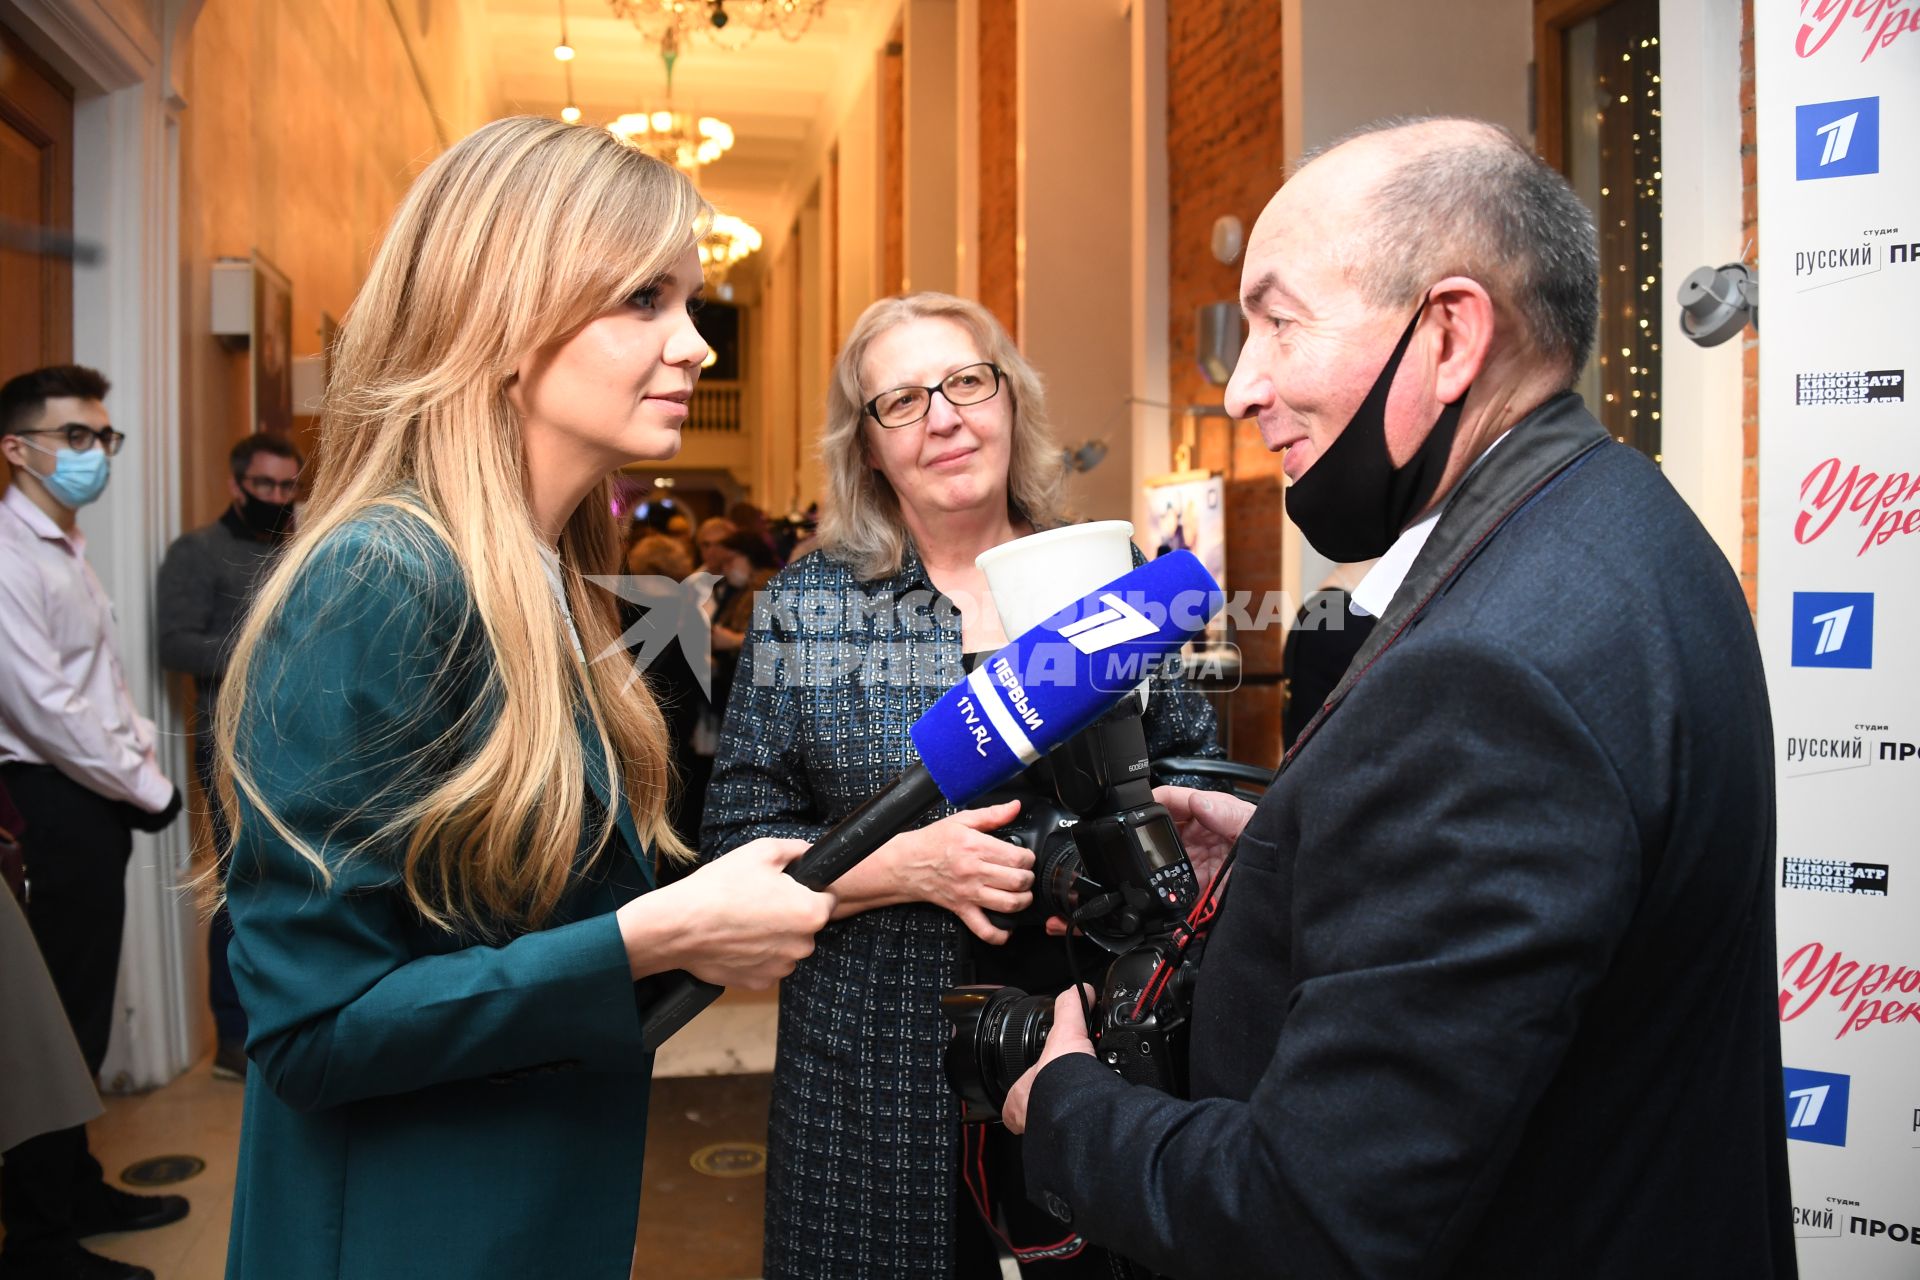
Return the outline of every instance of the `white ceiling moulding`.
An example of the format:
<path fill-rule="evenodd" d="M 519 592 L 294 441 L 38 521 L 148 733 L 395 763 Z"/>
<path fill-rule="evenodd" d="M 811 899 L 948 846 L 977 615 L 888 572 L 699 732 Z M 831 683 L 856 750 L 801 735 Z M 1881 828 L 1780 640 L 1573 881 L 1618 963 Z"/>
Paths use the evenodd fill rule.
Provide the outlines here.
<path fill-rule="evenodd" d="M 0 14 L 16 18 L 9 26 L 71 82 L 93 86 L 104 93 L 140 84 L 159 64 L 162 54 L 161 35 L 152 28 L 148 7 L 133 0 L 5 0 L 0 5 Z"/>

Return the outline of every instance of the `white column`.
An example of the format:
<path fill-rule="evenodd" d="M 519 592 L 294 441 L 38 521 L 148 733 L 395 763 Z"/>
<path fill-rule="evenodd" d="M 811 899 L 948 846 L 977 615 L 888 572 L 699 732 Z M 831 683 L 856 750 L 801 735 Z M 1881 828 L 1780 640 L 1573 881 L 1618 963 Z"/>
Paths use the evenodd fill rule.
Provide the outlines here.
<path fill-rule="evenodd" d="M 1130 8 L 1129 279 L 1130 351 L 1131 517 L 1138 534 L 1150 528 L 1150 516 L 1143 487 L 1148 479 L 1170 470 L 1169 203 L 1166 133 L 1167 109 L 1167 0 L 1134 0 Z"/>
<path fill-rule="evenodd" d="M 1742 259 L 1740 88 L 1741 15 L 1737 6 L 1696 4 L 1689 0 L 1663 0 L 1660 12 L 1662 135 L 1661 228 L 1662 244 L 1661 431 L 1662 469 L 1737 569 L 1742 541 L 1741 496 L 1743 441 L 1743 335 L 1713 348 L 1699 348 L 1683 335 L 1675 295 L 1681 280 L 1697 266 L 1714 266 Z"/>
<path fill-rule="evenodd" d="M 871 72 L 858 94 L 838 136 L 837 279 L 828 286 L 837 289 L 838 312 L 833 330 L 825 334 L 829 361 L 860 314 L 879 295 L 881 203 L 879 176 L 879 77 Z M 867 64 L 877 69 L 878 56 Z"/>
<path fill-rule="evenodd" d="M 1128 518 L 1133 512 L 1132 362 L 1134 354 L 1130 220 L 1120 212 L 1130 208 L 1132 172 L 1129 133 L 1132 33 L 1128 19 L 1112 0 L 1027 0 L 1021 11 L 1019 70 L 1021 340 L 1024 350 L 1048 384 L 1048 409 L 1061 444 L 1071 447 L 1093 439 L 1106 442 L 1108 453 L 1096 470 L 1074 477 L 1071 494 L 1077 509 L 1088 518 Z"/>
<path fill-rule="evenodd" d="M 981 54 L 979 35 L 978 0 L 955 0 L 955 41 L 957 64 L 956 101 L 957 118 L 955 160 L 955 292 L 963 297 L 979 298 L 978 222 L 979 218 L 979 70 Z"/>
<path fill-rule="evenodd" d="M 819 200 L 810 201 L 800 212 L 796 281 L 802 320 L 798 340 L 798 375 L 796 380 L 798 444 L 788 437 L 788 455 L 773 473 L 780 486 L 766 495 L 762 505 L 775 515 L 796 501 L 801 507 L 821 495 L 816 449 L 824 422 L 826 377 L 840 335 L 828 333 L 831 311 L 827 290 L 837 286 L 827 278 L 826 221 Z M 824 199 L 827 185 L 823 181 L 821 194 Z"/>
<path fill-rule="evenodd" d="M 959 112 L 956 0 L 906 0 L 903 29 L 904 56 L 903 97 L 904 258 L 907 289 L 955 292 L 958 283 L 959 215 L 957 184 Z"/>

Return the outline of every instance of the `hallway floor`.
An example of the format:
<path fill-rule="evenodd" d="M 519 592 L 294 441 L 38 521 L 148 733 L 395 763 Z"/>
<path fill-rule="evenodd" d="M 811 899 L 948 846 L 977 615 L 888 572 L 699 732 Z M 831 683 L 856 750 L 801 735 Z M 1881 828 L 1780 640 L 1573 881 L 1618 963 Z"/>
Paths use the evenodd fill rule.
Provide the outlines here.
<path fill-rule="evenodd" d="M 634 1275 L 685 1280 L 744 1280 L 758 1276 L 764 1187 L 764 1142 L 775 1029 L 774 993 L 731 992 L 671 1041 L 657 1058 Z M 94 1251 L 151 1267 L 158 1280 L 218 1280 L 223 1275 L 242 1109 L 242 1088 L 211 1077 L 209 1059 L 162 1089 L 144 1095 L 105 1098 L 107 1113 L 90 1127 L 91 1146 L 112 1179 L 135 1163 L 160 1156 L 189 1155 L 205 1161 L 205 1170 L 178 1184 L 139 1190 L 175 1192 L 189 1197 L 193 1209 L 184 1221 L 150 1232 L 98 1237 L 87 1242 Z"/>

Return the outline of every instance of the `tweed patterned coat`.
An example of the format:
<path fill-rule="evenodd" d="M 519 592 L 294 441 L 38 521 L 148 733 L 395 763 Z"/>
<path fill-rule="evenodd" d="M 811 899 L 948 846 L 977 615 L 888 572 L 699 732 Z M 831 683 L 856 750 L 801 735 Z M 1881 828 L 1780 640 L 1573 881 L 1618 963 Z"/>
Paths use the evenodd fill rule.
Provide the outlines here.
<path fill-rule="evenodd" d="M 942 1073 L 949 1028 L 938 1009 L 938 993 L 957 979 L 962 924 L 946 910 L 922 903 L 873 910 L 832 924 L 781 990 L 777 1059 L 771 1104 L 764 1271 L 769 1280 L 949 1276 L 953 1269 L 960 1112 Z M 847 565 L 816 551 L 783 570 L 763 595 L 734 680 L 699 843 L 709 859 L 760 836 L 814 839 L 917 760 L 908 729 L 964 671 L 960 622 L 910 546 L 898 573 L 863 583 Z M 1201 694 L 1158 681 L 1145 719 L 1152 754 L 1219 756 L 1213 713 Z M 927 815 L 928 823 L 954 811 L 944 804 Z"/>

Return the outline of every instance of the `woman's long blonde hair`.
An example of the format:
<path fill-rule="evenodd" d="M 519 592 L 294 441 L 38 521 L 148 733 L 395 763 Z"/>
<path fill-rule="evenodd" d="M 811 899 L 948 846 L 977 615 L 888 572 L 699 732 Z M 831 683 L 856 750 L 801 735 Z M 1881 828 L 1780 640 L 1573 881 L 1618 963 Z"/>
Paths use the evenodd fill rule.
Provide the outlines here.
<path fill-rule="evenodd" d="M 402 203 L 340 331 L 316 457 L 318 479 L 296 536 L 281 556 L 237 638 L 217 713 L 218 797 L 238 834 L 240 796 L 329 881 L 327 860 L 276 816 L 236 748 L 253 696 L 248 675 L 259 645 L 321 546 L 355 518 L 397 508 L 417 518 L 457 564 L 492 666 L 486 674 L 490 724 L 472 724 L 472 745 L 425 795 L 410 799 L 347 853 L 376 843 L 404 848 L 402 878 L 414 907 L 437 926 L 493 936 L 538 926 L 550 916 L 573 877 L 586 810 L 586 763 L 575 714 L 591 719 L 608 777 L 619 781 L 642 838 L 670 857 L 690 856 L 664 817 L 671 771 L 663 716 L 628 663 L 590 662 L 584 681 L 552 597 L 528 500 L 521 423 L 507 396 L 508 384 L 522 358 L 566 338 L 664 275 L 695 245 L 712 211 L 685 176 L 600 130 L 534 117 L 492 122 L 449 149 L 421 174 Z M 565 593 L 587 656 L 616 648 L 620 632 L 614 599 L 583 576 L 618 573 L 619 544 L 604 482 L 571 515 L 558 544 Z M 606 848 L 617 819 L 604 814 L 595 847 Z"/>
<path fill-rule="evenodd" d="M 856 576 L 866 581 L 899 571 L 908 535 L 893 486 L 871 463 L 864 436 L 866 391 L 861 384 L 862 365 L 870 344 L 884 332 L 913 320 L 932 318 L 951 321 L 969 332 L 983 358 L 1002 370 L 1002 394 L 1012 398 L 1008 488 L 1009 515 L 1042 529 L 1066 523 L 1066 470 L 1051 431 L 1040 378 L 992 313 L 976 302 L 939 292 L 919 292 L 877 300 L 861 314 L 835 361 L 827 393 L 827 418 L 820 449 L 828 489 L 818 533 L 820 549 L 853 566 Z"/>

